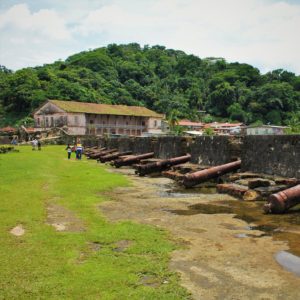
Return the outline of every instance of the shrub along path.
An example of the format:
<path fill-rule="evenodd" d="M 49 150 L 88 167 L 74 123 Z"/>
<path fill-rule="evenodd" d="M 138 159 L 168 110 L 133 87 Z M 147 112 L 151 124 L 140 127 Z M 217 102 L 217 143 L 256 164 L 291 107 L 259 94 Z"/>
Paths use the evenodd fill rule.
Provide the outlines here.
<path fill-rule="evenodd" d="M 99 214 L 98 204 L 105 200 L 104 192 L 120 186 L 128 185 L 126 178 L 121 175 L 110 173 L 93 161 L 75 161 L 74 157 L 68 162 L 63 146 L 49 146 L 40 151 L 32 151 L 30 147 L 21 147 L 19 153 L 11 153 L 0 156 L 0 299 L 152 299 L 189 299 L 188 293 L 178 284 L 178 276 L 168 270 L 169 253 L 175 248 L 164 231 L 145 225 L 136 224 L 129 222 L 111 223 Z M 22 235 L 15 235 L 10 232 L 19 225 L 24 231 Z"/>

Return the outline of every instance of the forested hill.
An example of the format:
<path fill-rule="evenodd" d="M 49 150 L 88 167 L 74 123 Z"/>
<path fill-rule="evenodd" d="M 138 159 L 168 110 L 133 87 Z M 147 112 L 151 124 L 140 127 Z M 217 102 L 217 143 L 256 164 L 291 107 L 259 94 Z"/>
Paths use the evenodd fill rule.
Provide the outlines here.
<path fill-rule="evenodd" d="M 181 51 L 167 49 L 163 46 L 143 47 L 137 44 L 120 45 L 112 44 L 105 47 L 79 53 L 71 56 L 64 61 L 59 61 L 39 67 L 23 69 L 13 72 L 2 66 L 0 72 L 0 111 L 2 123 L 13 123 L 19 118 L 23 118 L 28 115 L 46 99 L 54 99 L 75 100 L 91 102 L 146 106 L 159 112 L 175 115 L 180 118 L 198 119 L 198 110 L 207 111 L 206 119 L 216 118 L 241 121 L 250 124 L 258 121 L 275 124 L 286 124 L 300 120 L 300 77 L 292 73 L 281 69 L 262 75 L 258 69 L 247 64 L 229 63 L 220 58 L 208 58 L 202 59 L 193 55 L 188 55 Z"/>

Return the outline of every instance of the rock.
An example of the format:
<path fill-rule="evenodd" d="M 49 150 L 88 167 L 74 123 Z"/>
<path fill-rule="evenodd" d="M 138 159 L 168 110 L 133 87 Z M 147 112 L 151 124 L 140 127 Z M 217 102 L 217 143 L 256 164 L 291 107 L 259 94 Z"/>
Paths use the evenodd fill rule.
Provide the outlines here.
<path fill-rule="evenodd" d="M 248 186 L 251 190 L 252 189 L 259 187 L 267 187 L 271 185 L 271 182 L 267 179 L 257 178 L 253 178 L 255 179 L 250 179 L 248 182 Z"/>
<path fill-rule="evenodd" d="M 229 180 L 231 181 L 235 181 L 241 179 L 251 178 L 255 178 L 260 177 L 258 174 L 249 172 L 246 172 L 242 173 L 236 173 L 229 176 Z"/>
<path fill-rule="evenodd" d="M 243 196 L 248 189 L 247 187 L 241 185 L 235 184 L 217 184 L 217 191 L 220 193 L 225 193 L 235 197 L 237 197 L 241 199 L 243 198 Z"/>
<path fill-rule="evenodd" d="M 291 187 L 296 185 L 299 184 L 300 184 L 300 179 L 294 178 L 275 178 L 275 183 L 279 185 L 286 185 Z"/>
<path fill-rule="evenodd" d="M 254 190 L 260 193 L 262 197 L 267 197 L 271 194 L 276 193 L 280 191 L 284 190 L 288 188 L 288 186 L 284 185 L 275 185 L 277 186 L 260 187 L 255 188 Z"/>
<path fill-rule="evenodd" d="M 258 191 L 253 190 L 249 189 L 251 190 L 246 191 L 243 196 L 243 200 L 248 201 L 255 201 L 262 200 L 262 196 L 261 195 Z"/>
<path fill-rule="evenodd" d="M 16 236 L 21 236 L 25 234 L 25 229 L 21 226 L 23 225 L 19 225 L 10 230 L 10 233 Z"/>

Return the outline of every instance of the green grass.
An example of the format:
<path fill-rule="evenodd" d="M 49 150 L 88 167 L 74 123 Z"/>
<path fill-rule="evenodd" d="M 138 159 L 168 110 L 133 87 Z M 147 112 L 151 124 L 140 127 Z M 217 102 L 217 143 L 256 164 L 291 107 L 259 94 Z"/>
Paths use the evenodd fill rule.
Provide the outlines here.
<path fill-rule="evenodd" d="M 167 233 L 154 227 L 128 222 L 111 223 L 105 220 L 97 206 L 100 202 L 108 200 L 100 194 L 115 187 L 128 185 L 126 178 L 120 175 L 107 172 L 105 168 L 93 161 L 69 161 L 63 146 L 50 146 L 43 148 L 42 152 L 32 151 L 30 147 L 20 147 L 20 153 L 0 154 L 0 299 L 189 299 L 188 293 L 178 284 L 178 276 L 168 270 L 169 253 L 176 247 L 168 240 Z M 47 213 L 46 207 L 50 202 L 63 206 L 74 213 L 84 223 L 85 231 L 75 232 L 59 232 L 46 223 Z M 113 251 L 120 239 L 132 241 L 130 247 L 120 252 Z M 19 237 L 13 236 L 9 231 L 18 224 L 22 224 L 26 231 L 24 235 Z M 158 286 L 146 286 L 141 283 L 142 276 L 149 276 Z M 91 242 L 101 243 L 100 251 L 91 250 Z"/>

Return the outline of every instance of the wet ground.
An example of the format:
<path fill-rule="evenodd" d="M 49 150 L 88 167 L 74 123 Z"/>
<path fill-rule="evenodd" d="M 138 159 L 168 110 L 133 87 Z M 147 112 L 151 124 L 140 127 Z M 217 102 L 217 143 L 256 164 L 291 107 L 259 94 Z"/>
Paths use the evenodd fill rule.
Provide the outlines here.
<path fill-rule="evenodd" d="M 170 179 L 159 177 L 137 177 L 132 169 L 110 169 L 111 172 L 120 172 L 127 175 L 132 180 L 132 187 L 117 189 L 108 195 L 113 201 L 104 202 L 99 209 L 112 221 L 131 220 L 137 222 L 149 224 L 163 228 L 170 232 L 170 237 L 182 247 L 172 253 L 170 269 L 180 273 L 182 285 L 190 291 L 195 299 L 300 299 L 300 209 L 296 208 L 288 214 L 282 215 L 265 215 L 262 211 L 263 202 L 243 202 L 223 194 L 217 194 L 214 186 L 209 186 L 192 189 L 183 189 Z"/>

